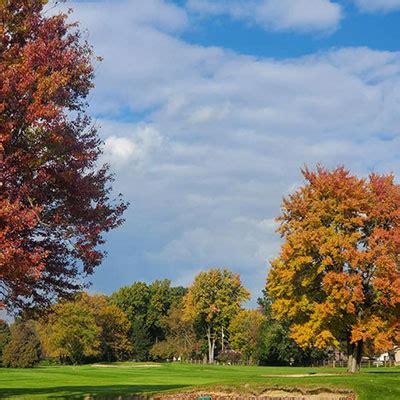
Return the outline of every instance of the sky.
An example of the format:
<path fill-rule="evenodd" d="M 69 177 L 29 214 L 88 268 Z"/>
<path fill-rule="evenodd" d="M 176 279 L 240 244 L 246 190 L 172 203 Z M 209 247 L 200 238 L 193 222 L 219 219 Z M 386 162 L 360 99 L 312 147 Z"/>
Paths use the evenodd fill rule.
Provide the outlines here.
<path fill-rule="evenodd" d="M 282 199 L 302 184 L 301 168 L 306 165 L 313 169 L 318 162 L 330 169 L 341 164 L 360 176 L 371 172 L 399 174 L 400 163 L 400 0 L 118 0 L 102 1 L 70 1 L 66 6 L 75 9 L 70 19 L 79 21 L 85 37 L 104 60 L 96 65 L 95 88 L 89 98 L 89 110 L 105 143 L 102 161 L 109 163 L 115 175 L 114 190 L 122 193 L 131 204 L 123 226 L 107 236 L 107 258 L 91 278 L 93 291 L 109 294 L 120 287 L 141 280 L 148 282 L 169 277 L 174 285 L 189 285 L 198 272 L 213 267 L 226 267 L 240 274 L 244 285 L 251 290 L 254 304 L 265 284 L 270 260 L 278 255 L 281 239 L 275 231 Z"/>

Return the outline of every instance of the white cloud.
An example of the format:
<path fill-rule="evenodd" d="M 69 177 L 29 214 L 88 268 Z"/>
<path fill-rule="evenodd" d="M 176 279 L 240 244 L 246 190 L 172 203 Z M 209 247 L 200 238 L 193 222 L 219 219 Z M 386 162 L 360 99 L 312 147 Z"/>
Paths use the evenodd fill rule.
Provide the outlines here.
<path fill-rule="evenodd" d="M 102 134 L 106 136 L 104 147 L 103 161 L 108 163 L 119 169 L 129 164 L 137 168 L 149 158 L 158 150 L 162 143 L 162 138 L 158 132 L 153 126 L 141 125 L 133 127 L 129 124 L 119 123 L 104 121 L 102 128 Z M 116 136 L 115 132 L 122 134 L 126 136 Z"/>
<path fill-rule="evenodd" d="M 267 30 L 286 30 L 303 31 L 307 32 L 312 31 L 330 31 L 336 29 L 342 16 L 342 11 L 340 5 L 329 0 L 223 0 L 219 1 L 207 0 L 188 0 L 187 5 L 188 9 L 201 14 L 216 15 L 228 15 L 236 19 L 245 20 L 258 25 Z"/>
<path fill-rule="evenodd" d="M 122 28 L 127 32 L 134 26 L 151 27 L 166 32 L 171 32 L 180 31 L 188 26 L 188 21 L 186 12 L 182 9 L 174 5 L 170 2 L 166 2 L 162 0 L 129 0 L 103 1 L 90 1 L 86 2 L 72 1 L 65 6 L 61 5 L 60 7 L 67 8 L 72 6 L 75 11 L 74 15 L 78 21 L 83 21 L 85 26 L 89 29 L 90 34 L 93 28 L 97 30 L 102 29 L 105 36 L 109 35 L 116 39 L 110 29 L 106 29 L 110 26 L 110 22 L 117 19 Z M 124 40 L 124 34 L 117 40 Z"/>
<path fill-rule="evenodd" d="M 400 141 L 400 53 L 357 48 L 340 49 L 294 59 L 280 60 L 249 57 L 219 48 L 196 46 L 182 40 L 176 30 L 164 28 L 180 25 L 175 23 L 153 23 L 161 15 L 139 20 L 129 14 L 140 13 L 146 2 L 135 3 L 137 9 L 118 7 L 119 1 L 113 1 L 113 18 L 107 20 L 111 3 L 75 3 L 81 24 L 90 29 L 91 42 L 105 59 L 99 70 L 91 102 L 91 111 L 96 114 L 106 144 L 104 157 L 117 172 L 115 186 L 132 203 L 124 227 L 117 232 L 106 264 L 96 272 L 95 279 L 115 288 L 136 279 L 156 279 L 164 275 L 178 282 L 185 282 L 199 270 L 218 265 L 227 266 L 241 273 L 244 281 L 255 293 L 263 287 L 269 259 L 278 253 L 280 238 L 274 232 L 273 218 L 278 214 L 282 196 L 295 189 L 301 182 L 299 168 L 305 163 L 312 165 L 319 161 L 330 167 L 343 163 L 356 173 L 365 174 L 372 170 L 387 172 L 399 170 L 398 150 Z M 172 6 L 172 15 L 182 15 L 183 11 Z M 134 122 L 118 122 L 121 115 Z M 124 21 L 131 18 L 132 22 L 127 30 Z M 107 22 L 107 31 L 99 20 Z M 160 0 L 157 4 L 171 7 Z"/>
<path fill-rule="evenodd" d="M 360 10 L 368 12 L 388 12 L 400 10 L 400 0 L 352 0 L 357 5 Z"/>

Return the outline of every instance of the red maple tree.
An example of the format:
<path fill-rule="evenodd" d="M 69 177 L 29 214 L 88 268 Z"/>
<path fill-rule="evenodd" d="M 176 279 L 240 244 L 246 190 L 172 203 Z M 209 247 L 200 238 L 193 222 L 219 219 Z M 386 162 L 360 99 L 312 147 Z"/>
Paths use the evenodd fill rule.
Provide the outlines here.
<path fill-rule="evenodd" d="M 43 12 L 44 0 L 5 0 L 0 3 L 0 182 L 1 187 L 0 208 L 0 307 L 11 309 L 24 308 L 46 304 L 54 297 L 67 295 L 82 287 L 82 276 L 89 274 L 101 263 L 104 253 L 98 246 L 104 243 L 103 234 L 122 223 L 122 214 L 127 206 L 120 198 L 111 199 L 111 177 L 107 165 L 97 166 L 101 150 L 101 142 L 85 111 L 87 94 L 93 86 L 93 49 L 83 40 L 76 24 L 69 23 L 65 14 L 50 16 Z"/>

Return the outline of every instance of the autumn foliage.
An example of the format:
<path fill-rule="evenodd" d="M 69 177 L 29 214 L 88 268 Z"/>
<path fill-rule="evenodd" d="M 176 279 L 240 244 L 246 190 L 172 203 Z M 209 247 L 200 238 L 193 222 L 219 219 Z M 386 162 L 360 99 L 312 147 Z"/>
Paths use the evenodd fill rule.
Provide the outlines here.
<path fill-rule="evenodd" d="M 0 307 L 17 308 L 45 304 L 50 297 L 67 295 L 81 287 L 81 277 L 91 273 L 102 261 L 103 253 L 99 247 L 104 241 L 103 233 L 119 225 L 126 205 L 119 199 L 110 200 L 111 180 L 107 166 L 98 165 L 98 158 L 101 153 L 101 143 L 94 128 L 85 113 L 85 99 L 93 85 L 92 48 L 83 41 L 76 25 L 67 22 L 67 16 L 62 14 L 51 16 L 43 12 L 44 0 L 1 0 L 0 5 L 0 155 Z"/>
<path fill-rule="evenodd" d="M 195 278 L 193 283 L 183 301 L 185 319 L 195 321 L 195 324 L 200 332 L 207 337 L 208 349 L 208 363 L 214 363 L 215 350 L 217 342 L 220 338 L 221 350 L 224 351 L 226 331 L 232 319 L 240 310 L 242 303 L 250 298 L 250 293 L 242 284 L 239 274 L 235 274 L 226 269 L 213 268 L 205 272 L 200 272 Z"/>
<path fill-rule="evenodd" d="M 114 305 L 110 304 L 106 296 L 100 295 L 90 295 L 81 292 L 73 301 L 67 301 L 56 304 L 52 307 L 52 312 L 46 319 L 39 321 L 38 326 L 44 355 L 49 359 L 72 363 L 81 363 L 88 360 L 122 361 L 129 358 L 132 348 L 128 338 L 130 326 L 128 318 L 124 312 Z"/>
<path fill-rule="evenodd" d="M 273 300 L 273 310 L 278 319 L 290 319 L 292 336 L 298 344 L 304 347 L 324 348 L 328 346 L 338 346 L 340 342 L 347 341 L 349 346 L 349 368 L 354 372 L 358 368 L 364 347 L 371 346 L 377 350 L 387 350 L 400 340 L 400 185 L 396 184 L 393 176 L 372 174 L 366 179 L 360 179 L 341 167 L 331 171 L 318 167 L 314 173 L 306 169 L 302 172 L 307 183 L 283 201 L 279 231 L 284 240 L 279 257 L 273 261 L 267 284 L 268 291 Z"/>

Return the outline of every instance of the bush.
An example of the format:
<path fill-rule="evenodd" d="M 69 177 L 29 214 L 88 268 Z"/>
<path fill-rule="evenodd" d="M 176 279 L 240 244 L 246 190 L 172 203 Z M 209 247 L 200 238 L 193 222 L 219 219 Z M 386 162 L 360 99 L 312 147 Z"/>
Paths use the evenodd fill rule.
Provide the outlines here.
<path fill-rule="evenodd" d="M 238 364 L 240 363 L 242 358 L 242 354 L 238 352 L 231 350 L 226 350 L 220 353 L 219 353 L 217 357 L 216 356 L 217 361 L 226 364 Z"/>
<path fill-rule="evenodd" d="M 41 361 L 41 349 L 40 342 L 33 323 L 29 321 L 26 322 L 16 322 L 11 327 L 11 334 L 10 339 L 4 349 L 2 362 L 4 367 L 19 368 L 29 368 L 33 367 Z"/>

